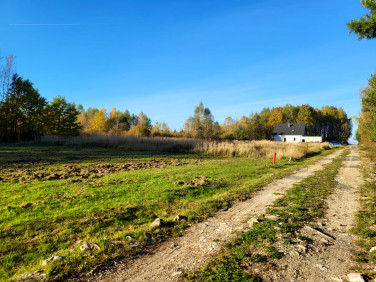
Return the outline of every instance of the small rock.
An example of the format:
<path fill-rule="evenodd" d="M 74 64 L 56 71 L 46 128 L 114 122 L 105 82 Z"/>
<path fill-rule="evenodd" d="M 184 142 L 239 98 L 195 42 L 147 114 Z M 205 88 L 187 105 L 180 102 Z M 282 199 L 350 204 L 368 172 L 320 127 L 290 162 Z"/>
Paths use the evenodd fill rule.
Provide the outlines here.
<path fill-rule="evenodd" d="M 266 215 L 265 218 L 273 221 L 277 221 L 280 217 L 279 215 Z"/>
<path fill-rule="evenodd" d="M 130 236 L 129 235 L 124 238 L 128 241 L 133 241 L 134 239 Z"/>
<path fill-rule="evenodd" d="M 143 233 L 143 234 L 146 239 L 148 243 L 153 244 L 154 241 L 151 234 L 146 232 Z"/>
<path fill-rule="evenodd" d="M 177 267 L 172 271 L 177 272 L 183 272 L 183 269 L 179 267 Z"/>
<path fill-rule="evenodd" d="M 106 241 L 110 244 L 115 245 L 123 245 L 126 243 L 123 241 L 116 240 L 114 241 Z"/>
<path fill-rule="evenodd" d="M 300 256 L 300 253 L 297 251 L 291 251 L 290 254 L 294 256 Z"/>
<path fill-rule="evenodd" d="M 307 247 L 304 246 L 299 244 L 300 245 L 296 245 L 296 246 L 299 250 L 303 252 L 307 252 Z"/>
<path fill-rule="evenodd" d="M 50 263 L 53 262 L 60 260 L 67 259 L 69 259 L 69 257 L 63 256 L 53 256 L 47 259 L 42 262 L 42 265 L 45 266 Z"/>
<path fill-rule="evenodd" d="M 251 227 L 254 225 L 252 224 L 259 222 L 259 220 L 255 217 L 253 217 L 247 221 L 248 226 Z"/>
<path fill-rule="evenodd" d="M 80 246 L 80 249 L 82 252 L 90 250 L 99 250 L 100 248 L 97 244 L 86 241 Z"/>
<path fill-rule="evenodd" d="M 365 282 L 365 280 L 362 274 L 360 273 L 350 273 L 347 275 L 349 282 Z"/>
<path fill-rule="evenodd" d="M 137 248 L 141 245 L 137 242 L 131 242 L 133 243 L 125 244 L 128 246 L 132 248 Z"/>
<path fill-rule="evenodd" d="M 319 241 L 324 244 L 329 244 L 329 241 L 326 239 L 323 238 Z"/>
<path fill-rule="evenodd" d="M 328 269 L 327 266 L 322 265 L 320 264 L 316 264 L 316 268 L 317 266 L 320 270 L 325 271 L 329 270 Z"/>
<path fill-rule="evenodd" d="M 46 279 L 46 274 L 42 274 L 38 272 L 33 272 L 35 273 L 29 273 L 23 274 L 15 278 L 15 280 L 19 281 L 28 280 L 42 280 Z"/>
<path fill-rule="evenodd" d="M 176 215 L 173 220 L 176 221 L 186 221 L 189 219 L 185 216 L 179 215 Z"/>
<path fill-rule="evenodd" d="M 370 253 L 376 251 L 376 246 L 372 247 L 369 251 Z"/>
<path fill-rule="evenodd" d="M 150 225 L 151 229 L 152 228 L 160 227 L 162 225 L 163 221 L 162 219 L 158 218 L 154 220 Z"/>
<path fill-rule="evenodd" d="M 176 271 L 172 273 L 172 275 L 173 277 L 182 275 L 183 273 L 183 271 Z"/>

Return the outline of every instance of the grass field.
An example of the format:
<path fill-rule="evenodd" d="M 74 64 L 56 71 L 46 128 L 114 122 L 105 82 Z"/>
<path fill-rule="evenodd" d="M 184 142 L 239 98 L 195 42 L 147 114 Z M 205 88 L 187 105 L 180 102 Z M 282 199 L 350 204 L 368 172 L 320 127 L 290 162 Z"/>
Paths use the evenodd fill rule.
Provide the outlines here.
<path fill-rule="evenodd" d="M 0 198 L 0 280 L 6 280 L 24 273 L 40 271 L 46 274 L 49 280 L 60 279 L 80 272 L 93 266 L 112 259 L 137 255 L 148 243 L 143 232 L 152 234 L 156 243 L 170 236 L 179 236 L 189 222 L 197 222 L 219 210 L 227 207 L 235 200 L 249 197 L 253 192 L 274 179 L 291 173 L 298 168 L 314 161 L 318 156 L 297 160 L 281 159 L 273 167 L 271 158 L 224 157 L 192 154 L 183 155 L 139 153 L 118 149 L 91 147 L 41 146 L 28 146 L 0 146 L 0 188 L 2 192 Z M 80 246 L 84 240 L 98 244 L 101 249 L 90 252 L 81 253 Z M 42 267 L 42 261 L 54 255 L 66 256 L 70 258 L 58 261 Z M 157 217 L 164 219 L 164 226 L 153 229 L 148 225 Z M 173 217 L 178 214 L 188 216 L 188 222 L 174 222 Z M 329 154 L 329 150 L 323 151 L 321 155 Z"/>

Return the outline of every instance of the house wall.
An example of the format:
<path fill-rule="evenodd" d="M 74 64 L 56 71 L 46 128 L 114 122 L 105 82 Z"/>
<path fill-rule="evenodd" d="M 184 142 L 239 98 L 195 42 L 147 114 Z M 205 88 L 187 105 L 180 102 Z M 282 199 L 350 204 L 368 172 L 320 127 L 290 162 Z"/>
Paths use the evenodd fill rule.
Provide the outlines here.
<path fill-rule="evenodd" d="M 274 135 L 274 141 L 281 142 L 318 142 L 322 142 L 322 137 L 320 136 L 310 136 L 292 135 Z M 284 141 L 285 139 L 286 137 L 286 141 Z"/>
<path fill-rule="evenodd" d="M 320 136 L 305 136 L 301 138 L 305 140 L 305 142 L 322 142 L 322 137 Z"/>
<path fill-rule="evenodd" d="M 281 142 L 302 142 L 302 136 L 300 135 L 274 135 L 274 141 Z M 284 141 L 285 139 L 286 137 L 286 141 Z M 305 138 L 304 136 L 303 138 Z"/>

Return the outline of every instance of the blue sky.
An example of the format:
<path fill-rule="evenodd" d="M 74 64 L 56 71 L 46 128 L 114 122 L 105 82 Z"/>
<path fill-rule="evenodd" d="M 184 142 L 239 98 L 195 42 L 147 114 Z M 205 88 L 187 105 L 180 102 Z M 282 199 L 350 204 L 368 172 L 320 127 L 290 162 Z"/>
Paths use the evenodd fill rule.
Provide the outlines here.
<path fill-rule="evenodd" d="M 216 120 L 222 123 L 227 115 L 236 118 L 260 111 L 264 107 L 305 104 L 320 107 L 326 104 L 344 108 L 349 116 L 357 114 L 360 108 L 359 89 L 365 86 L 371 75 L 376 72 L 376 40 L 358 41 L 355 34 L 349 35 L 345 23 L 366 13 L 358 0 L 322 0 L 310 1 L 288 0 L 283 1 L 271 0 L 164 0 L 137 1 L 85 0 L 0 0 L 0 55 L 16 54 L 17 71 L 25 78 L 29 78 L 40 91 L 41 95 L 50 100 L 57 95 L 65 96 L 67 100 L 88 107 L 127 109 L 132 113 L 144 112 L 154 121 L 165 122 L 175 129 L 180 129 L 187 118 L 201 101 L 210 108 Z"/>

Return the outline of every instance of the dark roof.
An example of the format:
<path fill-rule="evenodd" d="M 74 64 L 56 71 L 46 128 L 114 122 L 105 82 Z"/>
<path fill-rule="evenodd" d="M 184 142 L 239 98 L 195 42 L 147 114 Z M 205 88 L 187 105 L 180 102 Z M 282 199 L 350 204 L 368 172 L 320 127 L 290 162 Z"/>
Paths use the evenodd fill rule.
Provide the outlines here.
<path fill-rule="evenodd" d="M 303 123 L 285 123 L 283 124 L 276 124 L 273 133 L 273 135 L 305 135 L 305 124 Z"/>

